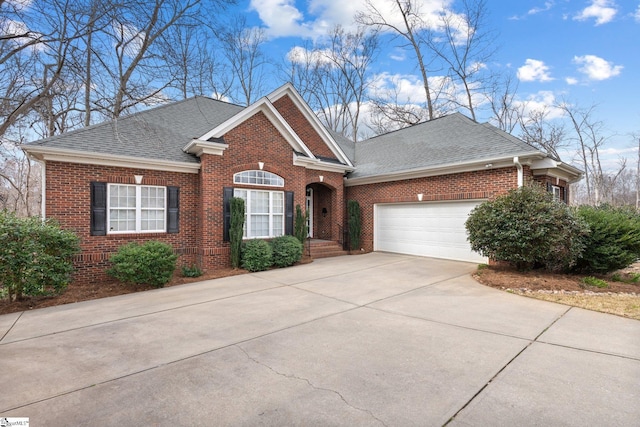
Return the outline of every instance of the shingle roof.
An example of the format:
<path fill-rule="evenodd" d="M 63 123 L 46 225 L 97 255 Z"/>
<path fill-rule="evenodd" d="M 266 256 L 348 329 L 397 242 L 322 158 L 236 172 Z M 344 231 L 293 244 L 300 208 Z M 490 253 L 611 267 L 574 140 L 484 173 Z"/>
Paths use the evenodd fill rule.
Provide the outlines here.
<path fill-rule="evenodd" d="M 191 98 L 144 111 L 122 118 L 106 122 L 31 143 L 28 144 L 90 152 L 150 159 L 197 163 L 199 158 L 182 151 L 183 147 L 193 139 L 201 136 L 245 108 L 244 107 L 200 96 Z"/>
<path fill-rule="evenodd" d="M 355 159 L 355 142 L 334 131 L 329 129 L 329 132 L 340 148 L 349 159 L 353 163 Z"/>
<path fill-rule="evenodd" d="M 488 124 L 479 124 L 458 112 L 441 118 L 389 133 L 356 143 L 333 131 L 328 131 L 345 154 L 355 164 L 356 170 L 350 174 L 350 178 L 370 177 L 396 172 L 514 156 L 541 153 L 537 149 L 510 135 Z M 198 158 L 183 151 L 183 147 L 193 139 L 200 137 L 240 112 L 244 107 L 200 96 L 198 96 L 141 112 L 119 119 L 95 125 L 27 144 L 33 146 L 43 146 L 92 153 L 126 156 L 143 159 L 198 163 Z"/>
<path fill-rule="evenodd" d="M 518 139 L 490 125 L 481 125 L 458 112 L 450 115 L 375 137 L 355 144 L 355 171 L 350 174 L 350 178 L 358 178 L 417 169 L 449 165 L 514 156 L 540 153 L 540 151 Z"/>

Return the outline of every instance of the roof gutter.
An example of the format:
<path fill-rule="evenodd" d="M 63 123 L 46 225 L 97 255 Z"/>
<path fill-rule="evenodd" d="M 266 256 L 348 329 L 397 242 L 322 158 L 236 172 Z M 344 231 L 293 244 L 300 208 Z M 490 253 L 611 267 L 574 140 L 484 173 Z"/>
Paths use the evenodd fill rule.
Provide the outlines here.
<path fill-rule="evenodd" d="M 439 175 L 469 172 L 508 167 L 513 167 L 514 163 L 512 157 L 499 157 L 495 158 L 488 158 L 465 163 L 453 163 L 417 169 L 386 173 L 382 174 L 369 176 L 350 178 L 345 178 L 345 185 L 350 186 L 363 185 L 376 183 L 396 181 L 426 177 Z M 543 158 L 542 153 L 523 153 L 515 159 L 526 157 L 526 161 Z"/>

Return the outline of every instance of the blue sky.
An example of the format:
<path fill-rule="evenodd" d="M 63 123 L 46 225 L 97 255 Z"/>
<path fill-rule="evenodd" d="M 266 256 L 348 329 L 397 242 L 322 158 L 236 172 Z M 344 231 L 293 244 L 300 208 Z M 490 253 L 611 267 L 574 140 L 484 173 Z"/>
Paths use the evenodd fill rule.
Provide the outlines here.
<path fill-rule="evenodd" d="M 635 147 L 629 134 L 640 130 L 640 0 L 535 0 L 529 1 L 487 0 L 488 25 L 497 32 L 497 51 L 488 67 L 497 70 L 509 70 L 519 78 L 518 99 L 534 107 L 545 105 L 562 98 L 584 107 L 598 104 L 594 117 L 605 122 L 607 135 L 612 135 L 604 152 L 613 162 L 619 154 L 635 159 Z M 353 15 L 363 8 L 364 0 L 243 0 L 236 8 L 247 16 L 249 24 L 264 27 L 270 39 L 268 47 L 271 56 L 284 56 L 294 47 L 323 36 L 327 28 L 340 24 L 348 28 L 353 26 Z M 410 56 L 387 37 L 382 40 L 384 48 L 374 65 L 374 73 L 400 75 L 419 87 L 420 81 Z M 447 0 L 419 0 L 421 11 L 427 16 L 443 8 L 456 8 L 456 2 Z M 390 0 L 369 0 L 379 7 L 383 7 Z M 405 89 L 412 92 L 413 88 L 410 84 Z M 489 118 L 480 116 L 479 120 L 483 121 Z"/>

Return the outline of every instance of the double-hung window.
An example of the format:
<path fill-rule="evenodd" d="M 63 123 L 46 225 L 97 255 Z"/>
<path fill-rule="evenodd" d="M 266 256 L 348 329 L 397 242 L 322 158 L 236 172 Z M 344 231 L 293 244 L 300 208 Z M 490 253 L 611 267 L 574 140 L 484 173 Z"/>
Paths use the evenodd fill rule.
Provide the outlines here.
<path fill-rule="evenodd" d="M 280 236 L 284 234 L 284 220 L 285 215 L 284 192 L 280 191 L 254 190 L 248 189 L 234 189 L 234 197 L 242 198 L 245 202 L 245 220 L 243 238 L 267 238 Z"/>
<path fill-rule="evenodd" d="M 166 187 L 118 184 L 108 184 L 107 229 L 109 233 L 127 233 L 160 232 L 166 232 Z"/>

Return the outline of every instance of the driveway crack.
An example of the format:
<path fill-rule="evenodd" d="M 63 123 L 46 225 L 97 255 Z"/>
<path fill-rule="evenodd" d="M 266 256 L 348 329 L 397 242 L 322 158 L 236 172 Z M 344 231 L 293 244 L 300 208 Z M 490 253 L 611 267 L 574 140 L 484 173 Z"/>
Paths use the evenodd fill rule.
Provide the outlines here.
<path fill-rule="evenodd" d="M 387 427 L 387 424 L 377 417 L 368 409 L 356 407 L 346 400 L 344 396 L 339 391 L 323 387 L 316 386 L 309 379 L 295 375 L 283 373 L 249 355 L 247 351 L 238 345 L 234 346 L 244 353 L 247 359 L 261 366 L 266 368 L 277 375 L 286 378 L 305 382 L 309 386 L 315 390 L 329 392 L 334 394 L 340 398 L 348 407 L 367 414 L 382 425 Z"/>

